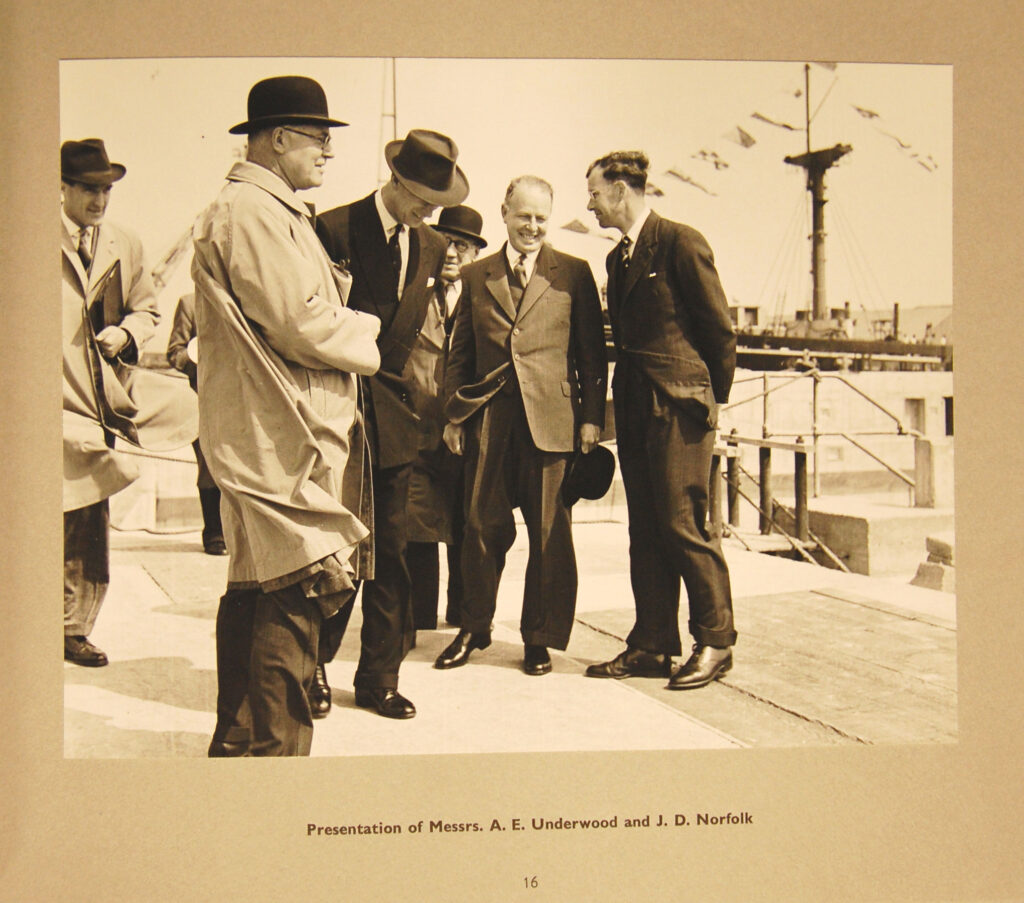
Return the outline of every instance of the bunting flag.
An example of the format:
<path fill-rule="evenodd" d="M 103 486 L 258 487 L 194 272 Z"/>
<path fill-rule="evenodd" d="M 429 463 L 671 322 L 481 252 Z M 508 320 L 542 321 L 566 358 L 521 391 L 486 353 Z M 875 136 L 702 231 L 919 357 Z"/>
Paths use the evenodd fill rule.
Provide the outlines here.
<path fill-rule="evenodd" d="M 737 125 L 722 135 L 723 138 L 743 148 L 748 148 L 757 143 L 755 138 L 746 131 Z"/>
<path fill-rule="evenodd" d="M 751 113 L 751 118 L 758 120 L 767 124 L 775 126 L 790 131 L 803 131 L 803 129 L 795 127 L 788 123 L 772 119 L 758 112 Z"/>
<path fill-rule="evenodd" d="M 649 196 L 660 197 L 664 197 L 664 191 L 652 182 L 648 181 L 646 184 L 645 194 Z"/>
<path fill-rule="evenodd" d="M 590 234 L 590 229 L 577 218 L 562 226 L 561 228 L 565 230 L 582 234 Z"/>
<path fill-rule="evenodd" d="M 725 169 L 729 168 L 729 163 L 722 158 L 717 152 L 705 150 L 703 147 L 698 153 L 691 155 L 691 159 L 695 159 L 710 163 L 714 166 L 715 170 Z"/>
<path fill-rule="evenodd" d="M 836 62 L 826 61 L 812 61 L 814 65 L 822 67 L 831 71 L 835 71 L 838 65 Z"/>
<path fill-rule="evenodd" d="M 877 111 L 854 104 L 852 104 L 853 109 L 862 117 L 871 123 L 877 133 L 895 142 L 897 149 L 905 154 L 928 172 L 934 172 L 938 167 L 937 161 L 929 154 L 924 154 L 914 149 L 913 145 L 891 131 L 883 116 Z"/>
<path fill-rule="evenodd" d="M 675 177 L 681 181 L 694 187 L 706 193 L 711 196 L 717 196 L 717 194 L 695 180 L 690 176 L 676 166 L 667 170 L 666 173 Z"/>

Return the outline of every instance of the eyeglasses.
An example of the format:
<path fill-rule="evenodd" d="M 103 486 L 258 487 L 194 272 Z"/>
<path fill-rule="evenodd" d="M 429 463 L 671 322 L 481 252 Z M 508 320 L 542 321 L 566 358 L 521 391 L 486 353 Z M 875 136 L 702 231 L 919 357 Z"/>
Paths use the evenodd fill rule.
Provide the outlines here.
<path fill-rule="evenodd" d="M 466 253 L 471 248 L 471 244 L 466 240 L 448 237 L 448 245 L 456 248 L 459 253 Z"/>
<path fill-rule="evenodd" d="M 330 151 L 332 146 L 331 141 L 331 136 L 329 133 L 323 136 L 311 134 L 301 130 L 286 126 L 282 126 L 283 129 L 309 138 L 320 144 L 320 148 L 322 152 Z"/>

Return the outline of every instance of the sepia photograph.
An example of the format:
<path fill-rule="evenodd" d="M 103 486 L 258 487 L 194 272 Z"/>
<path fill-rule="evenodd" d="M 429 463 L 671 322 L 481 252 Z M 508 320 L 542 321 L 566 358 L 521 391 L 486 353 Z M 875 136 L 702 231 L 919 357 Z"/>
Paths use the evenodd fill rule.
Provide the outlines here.
<path fill-rule="evenodd" d="M 239 745 L 242 666 L 228 663 L 229 605 L 256 606 L 237 592 L 270 585 L 344 548 L 370 549 L 374 576 L 319 625 L 317 665 L 297 663 L 292 685 L 247 690 L 281 698 L 284 727 L 268 727 L 267 750 L 316 756 L 955 743 L 957 711 L 953 509 L 952 74 L 950 66 L 672 61 L 262 58 L 63 61 L 60 72 L 64 238 L 74 230 L 76 177 L 97 178 L 111 190 L 95 230 L 133 228 L 142 255 L 114 251 L 83 269 L 65 244 L 66 309 L 110 305 L 107 270 L 119 259 L 121 294 L 95 332 L 94 360 L 105 359 L 102 328 L 121 327 L 138 344 L 134 361 L 101 372 L 135 404 L 129 430 L 86 464 L 70 433 L 87 423 L 112 435 L 98 401 L 68 391 L 83 340 L 65 328 L 65 756 L 110 757 L 261 754 Z M 348 306 L 378 317 L 381 378 L 359 360 L 374 337 L 337 318 L 338 348 L 299 346 L 317 284 L 271 287 L 295 270 L 266 273 L 268 247 L 242 251 L 231 232 L 245 221 L 219 200 L 255 159 L 254 128 L 312 136 L 313 183 L 258 163 L 312 208 L 327 259 L 349 274 Z M 333 460 L 312 434 L 233 377 L 256 363 L 281 368 L 318 353 L 312 368 L 352 369 L 363 385 L 368 461 L 345 425 L 349 448 Z M 67 522 L 92 509 L 79 503 L 116 485 L 109 507 L 109 587 L 79 586 L 68 568 L 83 567 Z M 491 84 L 513 84 L 531 101 L 522 123 L 545 140 L 494 150 L 494 136 L 509 128 L 507 107 L 486 102 Z M 372 492 L 337 511 L 309 494 L 345 481 L 312 473 L 319 454 L 338 472 L 368 466 Z M 589 423 L 609 469 L 566 505 L 562 487 Z M 239 336 L 205 306 L 210 252 L 225 269 L 212 276 L 244 317 L 247 350 L 219 349 Z M 405 278 L 396 299 L 382 220 L 409 225 Z M 495 368 L 506 374 L 527 429 L 496 425 Z M 620 236 L 634 232 L 644 271 L 613 283 Z M 538 284 L 519 287 L 500 256 L 533 248 Z M 653 259 L 670 233 L 639 235 L 651 214 L 689 242 Z M 583 277 L 546 274 L 539 248 Z M 449 423 L 466 433 L 466 447 L 453 454 L 443 436 Z M 678 412 L 682 441 L 649 423 Z M 106 466 L 138 472 L 122 489 L 101 472 Z M 374 625 L 382 592 L 397 624 Z M 459 268 L 487 269 L 476 292 Z M 273 561 L 275 541 L 307 547 Z M 371 649 L 390 642 L 396 647 L 385 667 Z M 508 286 L 535 297 L 515 308 Z M 492 429 L 501 429 L 496 457 L 487 454 Z M 76 610 L 103 593 L 87 618 Z M 670 97 L 679 115 L 657 115 Z M 414 415 L 411 447 L 401 424 Z M 371 704 L 378 685 L 392 697 Z"/>
<path fill-rule="evenodd" d="M 612 6 L 577 3 L 492 8 L 459 0 L 442 10 L 360 3 L 272 9 L 222 0 L 194 14 L 161 2 L 115 6 L 103 17 L 66 3 L 4 9 L 10 217 L 4 229 L 5 504 L 8 688 L 1 738 L 9 803 L 0 845 L 0 879 L 14 899 L 203 900 L 609 900 L 667 894 L 685 900 L 1019 900 L 1022 621 L 1016 609 L 1021 478 L 1012 464 L 1019 256 L 1013 252 L 1021 195 L 1009 161 L 1021 126 L 1010 88 L 1019 74 L 1013 11 L 870 3 L 845 11 L 801 3 Z M 57 659 L 57 560 L 63 554 L 64 658 Z M 62 306 L 49 304 L 59 239 Z"/>

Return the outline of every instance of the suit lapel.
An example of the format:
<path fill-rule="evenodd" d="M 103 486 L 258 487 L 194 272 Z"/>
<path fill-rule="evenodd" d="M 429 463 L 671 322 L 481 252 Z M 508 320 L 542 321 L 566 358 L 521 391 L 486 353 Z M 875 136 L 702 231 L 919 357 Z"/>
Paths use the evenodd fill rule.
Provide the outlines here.
<path fill-rule="evenodd" d="M 89 272 L 89 289 L 92 290 L 117 257 L 116 241 L 112 232 L 101 225 L 97 227 L 98 233 L 95 245 L 95 251 Z"/>
<path fill-rule="evenodd" d="M 657 247 L 657 216 L 652 210 L 639 235 L 619 297 L 620 305 L 627 300 L 631 292 L 643 274 L 648 273 L 650 265 Z"/>
<path fill-rule="evenodd" d="M 515 321 L 517 312 L 509 288 L 505 262 L 505 251 L 504 247 L 492 257 L 485 280 L 486 286 L 508 318 L 511 323 Z"/>
<path fill-rule="evenodd" d="M 522 319 L 537 302 L 556 277 L 558 264 L 554 254 L 548 245 L 543 245 L 538 255 L 534 271 L 525 289 L 518 312 L 518 319 Z"/>
<path fill-rule="evenodd" d="M 76 250 L 74 249 L 71 237 L 62 221 L 61 227 L 62 237 L 62 254 L 67 266 L 76 277 L 80 294 L 85 298 L 88 288 L 88 276 Z"/>
<path fill-rule="evenodd" d="M 353 263 L 358 260 L 363 282 L 368 288 L 367 296 L 379 316 L 382 304 L 395 303 L 394 286 L 386 276 L 393 271 L 387 252 L 387 245 L 383 227 L 377 214 L 373 194 L 362 201 L 353 213 L 350 241 L 353 248 Z"/>

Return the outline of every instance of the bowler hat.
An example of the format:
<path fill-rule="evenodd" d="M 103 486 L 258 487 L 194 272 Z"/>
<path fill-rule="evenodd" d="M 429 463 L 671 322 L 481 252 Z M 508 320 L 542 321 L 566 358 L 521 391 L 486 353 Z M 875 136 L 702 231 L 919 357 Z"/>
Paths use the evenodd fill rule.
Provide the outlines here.
<path fill-rule="evenodd" d="M 230 134 L 250 134 L 261 129 L 288 123 L 309 123 L 333 127 L 346 126 L 346 123 L 329 117 L 326 97 L 322 86 L 315 80 L 302 76 L 279 76 L 265 79 L 254 84 L 249 92 L 247 106 L 248 120 L 229 128 Z"/>
<path fill-rule="evenodd" d="M 454 141 L 446 136 L 430 130 L 412 129 L 405 139 L 388 142 L 385 148 L 386 162 L 401 184 L 417 197 L 431 204 L 446 207 L 460 204 L 466 197 L 469 191 L 468 182 L 463 172 L 456 164 L 458 149 Z"/>
<path fill-rule="evenodd" d="M 95 138 L 89 138 L 78 141 L 70 140 L 61 144 L 61 181 L 90 185 L 108 185 L 120 179 L 125 175 L 126 169 L 122 164 L 109 162 L 103 140 Z"/>
<path fill-rule="evenodd" d="M 486 247 L 487 243 L 480 234 L 482 227 L 482 215 L 471 207 L 461 205 L 454 207 L 447 207 L 443 209 L 434 227 L 437 231 L 469 239 L 481 248 Z"/>
<path fill-rule="evenodd" d="M 569 508 L 581 498 L 600 499 L 605 495 L 611 485 L 615 470 L 615 459 L 613 453 L 607 448 L 598 444 L 588 453 L 584 454 L 581 450 L 577 450 L 567 466 L 561 489 L 563 503 Z"/>

